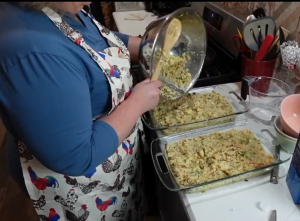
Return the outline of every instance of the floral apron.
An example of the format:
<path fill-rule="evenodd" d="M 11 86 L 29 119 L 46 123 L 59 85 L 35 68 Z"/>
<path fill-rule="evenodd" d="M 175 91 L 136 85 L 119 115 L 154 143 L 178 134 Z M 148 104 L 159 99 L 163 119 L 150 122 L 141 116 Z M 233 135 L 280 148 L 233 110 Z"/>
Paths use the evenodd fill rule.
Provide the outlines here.
<path fill-rule="evenodd" d="M 117 149 L 115 153 L 107 159 L 99 166 L 85 174 L 85 176 L 74 177 L 54 172 L 44 166 L 29 152 L 24 143 L 18 142 L 20 157 L 25 183 L 29 194 L 35 208 L 41 220 L 46 221 L 109 221 L 142 220 L 141 201 L 141 167 L 139 157 L 139 148 L 140 140 L 138 134 L 142 129 L 140 118 L 127 138 L 122 143 Z M 110 85 L 112 97 L 112 108 L 109 113 L 110 113 L 123 101 L 129 96 L 132 85 L 132 77 L 129 72 L 130 66 L 130 57 L 129 52 L 122 41 L 115 35 L 99 23 L 88 14 L 103 36 L 111 47 L 108 48 L 101 52 L 96 52 L 86 44 L 81 33 L 71 28 L 59 15 L 49 8 L 44 8 L 43 11 L 62 32 L 67 37 L 74 42 L 74 47 L 82 47 L 100 67 L 107 78 Z"/>

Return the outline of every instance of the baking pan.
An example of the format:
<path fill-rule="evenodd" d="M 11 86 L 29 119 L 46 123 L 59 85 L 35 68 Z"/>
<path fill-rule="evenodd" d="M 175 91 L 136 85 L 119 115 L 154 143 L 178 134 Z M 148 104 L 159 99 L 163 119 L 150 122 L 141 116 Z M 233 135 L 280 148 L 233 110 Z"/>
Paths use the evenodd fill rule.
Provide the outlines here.
<path fill-rule="evenodd" d="M 153 116 L 152 110 L 142 115 L 142 120 L 149 129 L 154 130 L 162 130 L 165 135 L 170 134 L 177 133 L 189 130 L 215 125 L 231 123 L 237 121 L 241 124 L 245 123 L 247 120 L 245 116 L 238 116 L 249 111 L 249 107 L 248 103 L 243 100 L 240 96 L 236 94 L 236 92 L 230 90 L 224 85 L 215 86 L 211 86 L 198 88 L 194 88 L 188 92 L 191 93 L 209 93 L 213 91 L 213 90 L 218 93 L 222 95 L 227 99 L 233 110 L 232 114 L 209 119 L 182 124 L 178 124 L 173 126 L 162 126 L 158 125 Z"/>
<path fill-rule="evenodd" d="M 276 146 L 272 144 L 273 140 L 270 141 L 266 135 L 260 131 L 261 127 L 259 123 L 252 121 L 245 125 L 225 126 L 217 128 L 206 128 L 206 130 L 195 130 L 166 136 L 157 139 L 152 142 L 151 147 L 151 152 L 152 158 L 155 168 L 160 180 L 167 189 L 171 191 L 179 191 L 184 190 L 188 193 L 198 192 L 226 185 L 232 183 L 240 181 L 252 177 L 257 176 L 270 171 L 273 167 L 289 160 L 291 155 L 281 150 L 280 155 L 276 151 Z M 224 132 L 232 129 L 240 130 L 247 129 L 251 130 L 254 135 L 261 143 L 266 152 L 274 158 L 274 162 L 270 164 L 256 169 L 233 175 L 223 178 L 202 183 L 198 183 L 193 185 L 188 186 L 184 186 L 178 183 L 172 173 L 172 171 L 169 165 L 165 150 L 165 146 L 172 143 L 177 142 L 182 139 L 187 139 L 210 134 L 217 131 L 220 132 Z"/>

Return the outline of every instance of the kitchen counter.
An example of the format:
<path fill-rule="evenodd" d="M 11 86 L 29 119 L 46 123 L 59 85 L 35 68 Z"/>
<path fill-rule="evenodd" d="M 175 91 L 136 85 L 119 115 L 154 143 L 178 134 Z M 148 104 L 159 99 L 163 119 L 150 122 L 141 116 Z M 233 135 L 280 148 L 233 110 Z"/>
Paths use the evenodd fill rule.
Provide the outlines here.
<path fill-rule="evenodd" d="M 279 184 L 276 185 L 269 182 L 270 177 L 269 173 L 243 181 L 217 188 L 209 190 L 204 193 L 199 193 L 187 194 L 182 191 L 178 193 L 183 205 L 191 221 L 254 221 L 267 220 L 272 210 L 277 210 L 277 221 L 300 221 L 300 207 L 294 204 L 285 181 L 290 163 L 290 161 L 280 165 L 279 174 Z M 240 94 L 240 83 L 230 83 L 223 86 Z M 245 127 L 250 128 L 257 133 L 264 128 L 252 128 L 258 125 L 253 123 L 249 119 Z M 265 213 L 261 211 L 258 206 L 260 202 L 267 203 L 269 207 Z M 268 129 L 275 134 L 273 127 L 264 126 Z M 161 132 L 157 132 L 158 137 L 162 136 Z"/>
<path fill-rule="evenodd" d="M 272 210 L 277 210 L 277 221 L 300 221 L 300 208 L 294 205 L 285 181 L 285 176 L 279 179 L 279 184 L 275 185 L 269 182 L 269 173 L 265 177 L 265 182 L 260 185 L 255 186 L 251 188 L 229 194 L 222 193 L 222 189 L 226 189 L 228 187 L 224 187 L 208 191 L 206 193 L 194 194 L 195 196 L 191 197 L 182 193 L 181 194 L 184 200 L 187 204 L 187 209 L 190 216 L 191 220 L 230 221 L 263 221 L 263 220 L 267 221 Z M 201 199 L 201 195 L 209 194 L 209 192 L 220 192 L 219 196 L 209 199 Z M 268 203 L 269 208 L 265 213 L 258 209 L 259 202 Z M 196 195 L 198 195 L 199 200 L 197 202 L 191 203 L 192 199 L 197 197 Z M 250 178 L 249 182 L 251 182 Z"/>
<path fill-rule="evenodd" d="M 116 23 L 118 29 L 121 33 L 133 36 L 136 36 L 143 35 L 147 26 L 153 21 L 157 19 L 157 17 L 153 13 L 147 12 L 144 10 L 139 10 L 141 11 L 137 11 L 117 12 L 113 12 L 113 16 Z M 133 13 L 141 14 L 145 13 L 147 16 L 144 20 L 140 21 L 136 20 L 125 20 L 125 18 L 131 14 L 135 14 Z"/>
<path fill-rule="evenodd" d="M 173 193 L 165 189 L 157 177 L 156 186 L 156 193 L 159 199 L 158 205 L 163 220 L 182 221 L 186 220 L 197 221 L 268 221 L 271 210 L 277 210 L 277 221 L 300 221 L 300 206 L 296 206 L 293 202 L 285 181 L 290 162 L 280 165 L 279 174 L 279 184 L 276 185 L 269 182 L 270 175 L 269 173 L 243 181 L 206 191 L 205 193 L 201 193 L 187 194 L 184 192 Z M 143 21 L 127 21 L 123 19 L 132 12 L 115 12 L 113 15 L 120 32 L 131 35 L 143 35 L 146 27 L 149 23 L 157 18 L 149 16 Z M 240 83 L 231 83 L 225 85 L 230 89 L 240 93 Z M 266 203 L 270 206 L 266 212 L 259 210 L 258 206 L 261 202 Z M 274 132 L 272 127 L 267 129 Z M 158 133 L 157 136 L 163 135 Z"/>

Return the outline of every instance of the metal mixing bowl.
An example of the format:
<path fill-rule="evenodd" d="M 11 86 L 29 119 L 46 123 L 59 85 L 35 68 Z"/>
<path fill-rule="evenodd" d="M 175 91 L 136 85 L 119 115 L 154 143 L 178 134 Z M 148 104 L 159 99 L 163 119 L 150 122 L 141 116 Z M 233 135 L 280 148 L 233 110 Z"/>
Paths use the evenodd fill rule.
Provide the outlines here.
<path fill-rule="evenodd" d="M 175 99 L 180 97 L 191 89 L 200 75 L 202 67 L 204 63 L 207 43 L 206 30 L 200 14 L 196 11 L 190 8 L 182 8 L 153 22 L 146 28 L 146 31 L 141 40 L 142 48 L 139 54 L 139 63 L 146 78 L 147 77 L 151 77 L 156 67 L 158 60 L 155 55 L 159 49 L 163 50 L 163 45 L 166 34 L 166 29 L 168 25 L 173 18 L 176 18 L 180 20 L 182 25 L 182 30 L 179 38 L 171 50 L 169 54 L 179 56 L 185 53 L 191 58 L 186 63 L 184 68 L 189 70 L 191 77 L 191 82 L 183 88 L 180 88 L 180 93 L 176 95 Z"/>

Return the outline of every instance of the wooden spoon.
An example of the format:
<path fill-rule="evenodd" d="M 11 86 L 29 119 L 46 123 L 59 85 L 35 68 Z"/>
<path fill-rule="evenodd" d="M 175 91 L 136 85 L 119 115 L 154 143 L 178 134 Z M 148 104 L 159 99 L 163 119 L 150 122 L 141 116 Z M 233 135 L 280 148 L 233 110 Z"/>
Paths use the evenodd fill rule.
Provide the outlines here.
<path fill-rule="evenodd" d="M 169 24 L 166 31 L 166 35 L 164 40 L 164 44 L 161 56 L 159 61 L 151 78 L 151 81 L 157 80 L 162 67 L 161 63 L 162 63 L 161 59 L 163 58 L 165 54 L 169 54 L 169 53 L 171 49 L 174 45 L 178 39 L 181 33 L 182 26 L 180 21 L 178 19 L 174 18 L 173 18 Z"/>

